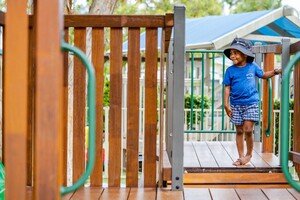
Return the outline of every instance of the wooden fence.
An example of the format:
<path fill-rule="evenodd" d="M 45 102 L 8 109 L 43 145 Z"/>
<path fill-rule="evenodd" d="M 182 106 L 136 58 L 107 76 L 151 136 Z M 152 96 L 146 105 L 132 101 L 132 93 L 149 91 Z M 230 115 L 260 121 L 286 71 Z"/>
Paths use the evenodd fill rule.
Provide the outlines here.
<path fill-rule="evenodd" d="M 34 15 L 30 16 L 26 14 L 26 0 L 16 5 L 11 1 L 7 2 L 7 13 L 0 13 L 0 21 L 4 31 L 4 81 L 3 88 L 4 94 L 3 159 L 6 169 L 6 199 L 26 199 L 26 185 L 33 189 L 33 195 L 35 199 L 58 199 L 60 195 L 59 186 L 67 184 L 67 176 L 69 168 L 67 163 L 69 134 L 68 123 L 73 124 L 71 137 L 73 142 L 72 165 L 72 179 L 74 183 L 85 170 L 85 156 L 86 104 L 86 72 L 82 63 L 78 58 L 74 57 L 74 71 L 69 71 L 69 62 L 70 56 L 68 52 L 62 53 L 61 46 L 62 39 L 71 43 L 83 51 L 87 51 L 87 29 L 91 29 L 91 60 L 96 72 L 96 154 L 95 167 L 90 177 L 90 186 L 102 186 L 102 178 L 103 90 L 104 86 L 105 44 L 109 46 L 110 95 L 109 128 L 109 156 L 108 187 L 119 187 L 121 174 L 121 140 L 122 74 L 123 60 L 122 43 L 125 36 L 124 31 L 128 33 L 128 84 L 127 103 L 126 186 L 131 187 L 138 187 L 139 158 L 139 79 L 141 72 L 141 57 L 145 57 L 145 100 L 144 104 L 145 114 L 144 125 L 145 129 L 144 142 L 144 176 L 142 186 L 147 187 L 156 187 L 158 179 L 157 168 L 157 143 L 158 127 L 164 124 L 157 124 L 158 117 L 157 113 L 158 99 L 163 99 L 163 84 L 159 87 L 157 83 L 158 66 L 163 78 L 165 57 L 169 49 L 169 43 L 174 23 L 174 14 L 158 15 L 108 15 L 104 16 L 88 15 L 68 15 L 63 18 L 58 1 L 49 4 L 44 1 L 36 2 Z M 69 92 L 68 77 L 69 72 L 73 74 L 73 102 L 68 101 Z M 140 51 L 140 33 L 145 29 L 146 36 L 146 48 L 143 55 Z M 73 118 L 69 117 L 68 108 L 71 104 L 73 111 Z M 158 29 L 161 29 L 161 42 L 158 46 Z M 158 49 L 162 49 L 160 55 Z"/>

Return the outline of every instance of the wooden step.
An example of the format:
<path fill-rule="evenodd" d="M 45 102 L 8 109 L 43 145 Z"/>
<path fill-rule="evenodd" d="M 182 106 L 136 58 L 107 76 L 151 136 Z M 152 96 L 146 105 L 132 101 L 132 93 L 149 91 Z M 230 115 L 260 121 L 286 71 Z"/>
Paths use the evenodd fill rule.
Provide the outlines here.
<path fill-rule="evenodd" d="M 263 186 L 267 187 L 289 187 L 289 186 L 283 174 L 284 173 L 185 173 L 184 176 L 184 185 L 186 186 L 191 185 L 201 187 L 199 186 L 211 187 L 215 186 L 216 187 L 222 187 L 222 186 L 226 187 L 230 186 L 231 187 L 235 186 L 236 187 L 246 187 L 251 186 L 254 188 Z"/>

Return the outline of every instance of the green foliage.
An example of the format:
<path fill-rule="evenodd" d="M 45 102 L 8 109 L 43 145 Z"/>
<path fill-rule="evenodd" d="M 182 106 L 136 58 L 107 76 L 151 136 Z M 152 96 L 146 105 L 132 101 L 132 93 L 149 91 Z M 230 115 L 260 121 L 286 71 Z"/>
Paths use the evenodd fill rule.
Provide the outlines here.
<path fill-rule="evenodd" d="M 194 95 L 193 98 L 193 108 L 196 109 L 201 109 L 202 107 L 202 97 L 199 95 Z M 191 108 L 191 103 L 192 101 L 191 96 L 190 94 L 186 94 L 184 100 L 184 108 Z M 211 103 L 208 97 L 206 96 L 204 96 L 204 100 L 203 105 L 204 109 L 209 109 Z M 187 112 L 187 118 L 186 120 L 189 127 L 191 123 L 191 112 Z M 199 123 L 202 119 L 201 113 L 198 113 L 197 116 L 197 120 Z M 195 110 L 193 113 L 193 124 L 195 124 L 196 114 Z M 205 117 L 206 113 L 204 111 L 204 116 L 202 117 Z"/>
<path fill-rule="evenodd" d="M 185 5 L 186 7 L 186 14 L 188 18 L 193 18 L 206 16 L 213 15 L 218 15 L 222 14 L 222 4 L 220 1 L 216 0 L 181 0 L 181 2 L 180 3 Z"/>
<path fill-rule="evenodd" d="M 225 2 L 229 5 L 231 14 L 232 13 L 236 13 L 249 12 L 253 11 L 266 10 L 275 9 L 281 7 L 281 0 L 266 0 L 262 1 L 260 0 L 223 0 L 223 2 Z"/>
<path fill-rule="evenodd" d="M 109 106 L 110 104 L 110 83 L 108 75 L 109 75 L 109 69 L 107 65 L 107 63 L 104 69 L 105 70 L 104 73 L 105 77 L 104 78 L 104 99 L 103 106 Z"/>
<path fill-rule="evenodd" d="M 275 138 L 275 154 L 278 154 L 279 144 L 279 127 L 280 113 L 276 113 L 275 116 L 275 128 L 274 132 Z M 294 124 L 294 114 L 292 114 L 290 119 L 291 123 L 291 144 L 289 145 L 293 146 L 293 142 Z M 275 100 L 273 106 L 274 110 L 279 110 L 280 108 L 280 102 L 279 100 Z M 292 99 L 291 98 L 289 106 L 289 110 L 293 110 L 294 108 L 294 100 Z"/>
<path fill-rule="evenodd" d="M 115 9 L 115 14 L 159 14 L 172 13 L 174 9 L 174 4 L 182 4 L 186 6 L 186 15 L 188 18 L 205 16 L 210 15 L 220 15 L 222 12 L 222 4 L 217 0 L 176 0 L 172 1 L 166 0 L 141 0 L 134 3 L 130 3 L 125 4 L 119 1 L 118 4 L 116 11 Z"/>
<path fill-rule="evenodd" d="M 193 95 L 193 108 L 198 109 L 200 109 L 202 106 L 202 97 L 199 95 Z M 185 101 L 184 108 L 191 108 L 191 96 L 190 94 L 186 94 L 185 97 Z M 204 109 L 208 109 L 210 106 L 210 101 L 207 96 L 204 96 Z"/>

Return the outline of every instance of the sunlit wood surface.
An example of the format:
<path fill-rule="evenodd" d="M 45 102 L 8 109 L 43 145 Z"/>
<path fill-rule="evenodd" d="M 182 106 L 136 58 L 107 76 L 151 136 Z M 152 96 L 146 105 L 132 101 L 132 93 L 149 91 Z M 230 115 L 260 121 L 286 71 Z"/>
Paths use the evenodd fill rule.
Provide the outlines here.
<path fill-rule="evenodd" d="M 65 195 L 61 198 L 64 200 L 96 200 L 100 199 L 111 200 L 175 200 L 195 200 L 199 199 L 204 200 L 236 200 L 283 200 L 293 200 L 300 199 L 300 193 L 290 188 L 275 189 L 263 188 L 265 189 L 257 188 L 250 189 L 240 188 L 185 188 L 184 191 L 173 191 L 161 189 L 149 188 L 107 188 L 85 187 L 73 193 Z M 28 188 L 28 199 L 31 199 L 30 190 Z"/>

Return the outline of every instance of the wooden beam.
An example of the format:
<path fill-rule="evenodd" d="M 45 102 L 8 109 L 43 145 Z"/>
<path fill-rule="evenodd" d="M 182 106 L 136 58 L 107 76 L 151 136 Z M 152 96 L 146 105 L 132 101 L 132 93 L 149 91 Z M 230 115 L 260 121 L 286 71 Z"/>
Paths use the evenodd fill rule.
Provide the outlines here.
<path fill-rule="evenodd" d="M 158 41 L 157 29 L 152 28 L 148 28 L 146 31 L 146 52 L 145 75 L 145 125 L 144 148 L 145 149 L 144 156 L 144 187 L 155 187 L 156 183 L 156 146 L 157 124 L 157 61 L 157 55 L 158 57 L 157 48 L 157 39 Z"/>
<path fill-rule="evenodd" d="M 116 28 L 129 27 L 133 28 L 148 27 L 164 27 L 165 25 L 165 16 L 163 15 L 65 15 L 65 27 L 107 27 Z"/>
<path fill-rule="evenodd" d="M 74 59 L 74 69 L 73 74 L 74 72 L 73 97 L 73 156 L 73 182 L 77 181 L 85 171 L 85 136 L 86 128 L 85 130 L 86 124 L 86 70 L 80 59 L 76 57 Z M 86 50 L 86 28 L 75 28 L 74 33 L 74 45 L 82 51 L 85 52 Z"/>
<path fill-rule="evenodd" d="M 62 151 L 63 129 L 63 54 L 61 50 L 61 44 L 63 28 L 63 9 L 62 1 L 56 0 L 50 2 L 47 0 L 36 0 L 34 3 L 35 7 L 34 14 L 34 25 L 35 37 L 36 79 L 35 117 L 36 123 L 35 123 L 34 174 L 34 178 L 33 199 L 60 199 L 60 187 L 62 183 Z"/>
<path fill-rule="evenodd" d="M 92 62 L 95 68 L 96 78 L 96 151 L 95 166 L 90 178 L 90 183 L 92 187 L 102 186 L 102 179 L 103 163 L 102 159 L 103 149 L 103 107 L 104 85 L 104 28 L 92 28 Z"/>
<path fill-rule="evenodd" d="M 133 187 L 138 187 L 138 182 L 139 160 L 138 162 L 139 154 L 139 123 L 137 123 L 139 118 L 139 103 L 140 73 L 140 28 L 129 28 L 128 35 L 128 77 L 127 114 L 127 134 L 126 138 L 127 144 L 126 153 L 127 157 L 126 166 L 126 186 Z"/>
<path fill-rule="evenodd" d="M 7 0 L 7 14 L 5 20 L 6 25 L 4 39 L 5 45 L 4 58 L 5 62 L 4 67 L 4 117 L 3 115 L 4 123 L 3 127 L 4 141 L 4 161 L 6 177 L 5 178 L 5 199 L 18 199 L 22 200 L 26 198 L 26 182 L 27 176 L 26 159 L 26 148 L 28 128 L 28 65 L 29 47 L 28 49 L 29 37 L 28 20 L 26 12 L 27 8 L 27 0 L 21 0 L 17 3 L 13 0 Z"/>
<path fill-rule="evenodd" d="M 300 62 L 298 62 L 295 67 L 294 72 L 294 131 L 293 140 L 294 142 L 293 147 L 293 151 L 297 152 L 298 154 L 300 151 Z M 300 164 L 299 162 L 295 164 L 295 168 L 298 175 L 299 177 L 300 175 Z M 300 49 L 298 50 L 299 52 L 300 50 Z"/>
<path fill-rule="evenodd" d="M 121 142 L 122 138 L 121 130 L 122 94 L 122 28 L 112 28 L 110 34 L 111 41 L 110 44 L 111 53 L 110 66 L 110 99 L 109 122 L 109 153 L 108 186 L 115 187 L 120 187 L 121 163 Z"/>
<path fill-rule="evenodd" d="M 262 152 L 265 153 L 272 153 L 273 151 L 273 143 L 274 133 L 274 129 L 272 125 L 272 121 L 271 120 L 271 125 L 270 129 L 271 129 L 269 138 L 266 136 L 265 131 L 267 129 L 268 125 L 268 117 L 269 95 L 269 89 L 267 80 L 263 80 L 263 90 L 262 95 L 263 93 L 262 112 L 262 138 L 263 148 Z M 264 71 L 270 71 L 274 70 L 274 53 L 266 53 L 264 59 Z M 273 81 L 272 80 L 272 89 L 274 85 Z M 272 114 L 273 112 L 273 107 L 272 109 Z M 274 91 L 273 89 L 273 93 L 274 95 Z M 272 119 L 273 119 L 272 115 L 271 118 Z"/>

